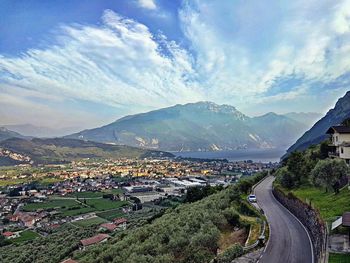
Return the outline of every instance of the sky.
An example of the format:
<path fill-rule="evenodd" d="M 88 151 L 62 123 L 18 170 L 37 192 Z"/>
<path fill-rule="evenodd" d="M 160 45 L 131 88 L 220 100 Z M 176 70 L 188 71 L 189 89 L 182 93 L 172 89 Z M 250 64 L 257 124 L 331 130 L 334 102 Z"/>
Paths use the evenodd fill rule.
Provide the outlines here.
<path fill-rule="evenodd" d="M 349 88 L 350 78 L 350 0 L 329 1 L 315 0 L 301 1 L 241 0 L 58 0 L 0 0 L 0 125 L 30 123 L 35 125 L 61 128 L 65 127 L 90 128 L 109 123 L 123 116 L 189 102 L 210 101 L 220 104 L 230 104 L 247 115 L 254 116 L 273 111 L 277 113 L 298 112 L 327 112 Z"/>

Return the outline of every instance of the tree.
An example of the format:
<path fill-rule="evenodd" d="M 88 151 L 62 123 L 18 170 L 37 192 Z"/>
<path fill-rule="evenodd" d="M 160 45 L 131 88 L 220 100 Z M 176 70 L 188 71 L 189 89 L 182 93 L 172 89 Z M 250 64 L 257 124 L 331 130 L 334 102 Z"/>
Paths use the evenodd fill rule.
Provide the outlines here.
<path fill-rule="evenodd" d="M 311 174 L 311 178 L 314 185 L 318 186 L 322 186 L 326 188 L 326 192 L 332 188 L 336 194 L 338 193 L 341 186 L 340 182 L 349 175 L 349 168 L 344 160 L 330 159 L 320 160 L 312 171 Z"/>
<path fill-rule="evenodd" d="M 279 182 L 280 183 L 282 187 L 289 189 L 290 189 L 294 187 L 294 179 L 292 173 L 286 168 L 288 167 L 281 167 L 276 173 L 276 177 Z"/>
<path fill-rule="evenodd" d="M 292 153 L 291 154 L 288 159 L 287 163 L 288 171 L 291 173 L 294 185 L 297 186 L 299 185 L 302 178 L 303 177 L 307 174 L 307 172 L 305 168 L 305 163 L 304 154 L 301 152 L 297 151 Z"/>

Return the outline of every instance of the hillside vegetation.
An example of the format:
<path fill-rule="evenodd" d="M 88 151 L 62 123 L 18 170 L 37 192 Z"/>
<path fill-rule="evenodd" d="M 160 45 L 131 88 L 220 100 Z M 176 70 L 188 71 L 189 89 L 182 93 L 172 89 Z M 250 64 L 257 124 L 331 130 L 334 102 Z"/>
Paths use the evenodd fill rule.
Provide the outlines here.
<path fill-rule="evenodd" d="M 327 158 L 328 148 L 328 140 L 318 145 L 312 146 L 302 152 L 293 152 L 284 162 L 283 167 L 279 168 L 275 175 L 276 177 L 275 187 L 279 188 L 286 193 L 290 193 L 307 203 L 311 205 L 320 212 L 321 217 L 325 220 L 330 220 L 337 216 L 341 216 L 346 211 L 350 211 L 350 191 L 346 188 L 347 177 L 350 173 L 349 168 L 343 160 L 331 159 Z"/>
<path fill-rule="evenodd" d="M 106 144 L 81 140 L 61 138 L 45 139 L 38 139 L 36 138 L 29 140 L 18 138 L 12 138 L 4 141 L 0 142 L 0 148 L 6 149 L 29 157 L 36 163 L 57 163 L 69 161 L 77 159 L 88 158 L 142 158 L 154 156 L 155 157 L 172 157 L 173 155 L 169 153 L 158 151 L 148 150 L 127 146 Z"/>
<path fill-rule="evenodd" d="M 92 228 L 83 228 L 66 225 L 60 230 L 46 237 L 40 237 L 30 242 L 7 246 L 0 248 L 0 262 L 22 263 L 37 262 L 58 263 L 64 259 L 72 256 L 80 262 L 118 262 L 135 263 L 139 262 L 160 263 L 174 262 L 187 263 L 202 263 L 209 262 L 216 257 L 219 263 L 228 263 L 243 253 L 242 245 L 247 238 L 251 222 L 257 222 L 253 219 L 259 216 L 241 196 L 246 192 L 267 173 L 262 173 L 245 180 L 235 186 L 231 186 L 216 193 L 208 192 L 202 192 L 203 196 L 210 195 L 198 201 L 193 201 L 198 198 L 188 198 L 187 203 L 179 205 L 175 208 L 169 208 L 165 212 L 147 220 L 143 219 L 133 227 L 117 234 L 111 238 L 108 242 L 88 248 L 84 251 L 78 251 L 79 240 L 85 237 L 91 236 L 95 233 Z"/>

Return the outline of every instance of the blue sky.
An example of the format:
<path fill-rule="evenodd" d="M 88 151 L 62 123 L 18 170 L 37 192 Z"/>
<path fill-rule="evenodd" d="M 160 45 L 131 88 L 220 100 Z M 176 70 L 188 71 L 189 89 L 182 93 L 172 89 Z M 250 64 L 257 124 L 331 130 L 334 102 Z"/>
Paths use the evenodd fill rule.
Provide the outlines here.
<path fill-rule="evenodd" d="M 61 0 L 57 1 L 43 0 L 1 0 L 0 5 L 0 124 L 30 123 L 54 127 L 74 126 L 84 128 L 105 124 L 125 115 L 141 112 L 177 104 L 205 100 L 230 104 L 249 115 L 257 115 L 272 111 L 279 113 L 309 111 L 325 113 L 349 88 L 350 72 L 350 1 L 319 1 L 223 0 L 219 1 L 209 0 Z"/>

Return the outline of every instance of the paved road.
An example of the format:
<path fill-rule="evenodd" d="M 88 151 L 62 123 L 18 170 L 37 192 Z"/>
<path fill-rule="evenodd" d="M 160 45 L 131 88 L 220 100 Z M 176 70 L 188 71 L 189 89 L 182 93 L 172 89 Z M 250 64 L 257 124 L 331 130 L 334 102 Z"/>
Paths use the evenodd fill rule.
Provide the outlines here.
<path fill-rule="evenodd" d="M 274 197 L 272 193 L 272 183 L 274 179 L 271 175 L 256 187 L 255 192 L 259 205 L 264 211 L 270 226 L 270 239 L 259 263 L 312 263 L 312 248 L 306 231 L 302 225 L 289 213 L 287 209 L 282 206 Z"/>

